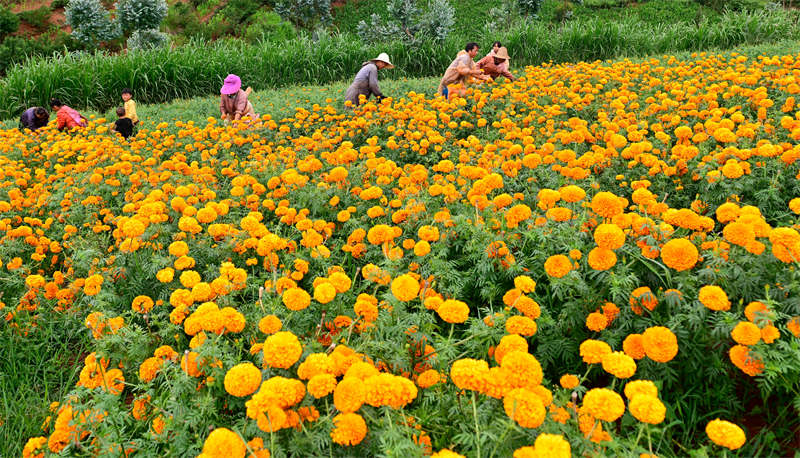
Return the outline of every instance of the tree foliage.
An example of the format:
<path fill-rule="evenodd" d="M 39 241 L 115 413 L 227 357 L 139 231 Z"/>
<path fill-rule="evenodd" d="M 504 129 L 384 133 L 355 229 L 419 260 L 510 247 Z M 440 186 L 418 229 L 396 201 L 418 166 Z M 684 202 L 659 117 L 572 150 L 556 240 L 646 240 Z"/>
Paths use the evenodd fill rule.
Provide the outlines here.
<path fill-rule="evenodd" d="M 308 30 L 313 30 L 319 25 L 326 25 L 332 21 L 330 0 L 279 0 L 275 6 L 275 10 L 281 17 L 295 25 L 296 27 Z"/>
<path fill-rule="evenodd" d="M 122 31 L 127 33 L 135 31 L 140 31 L 158 29 L 167 14 L 168 8 L 165 0 L 120 0 L 116 5 L 117 17 Z"/>
<path fill-rule="evenodd" d="M 101 42 L 111 40 L 118 37 L 120 34 L 119 28 L 111 21 L 109 13 L 98 0 L 71 0 L 65 10 L 66 22 L 72 29 L 72 34 L 75 39 L 82 44 L 90 47 L 95 46 Z"/>
<path fill-rule="evenodd" d="M 413 42 L 425 39 L 442 42 L 447 38 L 455 23 L 455 11 L 448 0 L 431 0 L 424 11 L 419 8 L 414 0 L 391 0 L 386 4 L 390 19 L 384 18 L 377 14 L 372 14 L 369 23 L 362 21 L 358 24 L 357 31 L 360 38 L 366 42 L 374 42 L 384 40 L 400 40 Z"/>

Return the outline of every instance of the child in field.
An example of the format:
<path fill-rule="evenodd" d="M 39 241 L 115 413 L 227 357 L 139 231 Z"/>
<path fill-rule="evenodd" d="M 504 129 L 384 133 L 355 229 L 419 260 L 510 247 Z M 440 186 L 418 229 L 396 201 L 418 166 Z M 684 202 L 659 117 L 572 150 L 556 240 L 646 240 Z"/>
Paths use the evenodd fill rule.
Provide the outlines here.
<path fill-rule="evenodd" d="M 126 88 L 122 90 L 121 94 L 124 104 L 124 108 L 125 112 L 124 117 L 130 119 L 134 126 L 139 124 L 139 120 L 136 111 L 136 106 L 135 102 L 132 98 L 132 92 L 130 88 Z"/>
<path fill-rule="evenodd" d="M 115 122 L 112 130 L 119 133 L 123 138 L 128 139 L 132 135 L 134 126 L 132 120 L 127 117 L 127 110 L 123 107 L 119 107 L 116 111 L 118 118 Z"/>

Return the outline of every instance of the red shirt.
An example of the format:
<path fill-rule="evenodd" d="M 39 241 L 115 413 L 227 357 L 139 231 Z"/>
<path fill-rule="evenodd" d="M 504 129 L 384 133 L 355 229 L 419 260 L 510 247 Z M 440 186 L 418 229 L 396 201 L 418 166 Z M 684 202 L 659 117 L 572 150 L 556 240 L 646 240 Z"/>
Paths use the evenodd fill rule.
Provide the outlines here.
<path fill-rule="evenodd" d="M 504 64 L 505 62 L 498 65 L 494 64 L 494 58 L 491 56 L 486 56 L 477 62 L 477 66 L 487 75 L 494 79 L 501 75 L 504 76 L 513 82 L 514 78 L 513 75 L 509 72 Z"/>
<path fill-rule="evenodd" d="M 86 127 L 86 120 L 75 110 L 65 105 L 56 112 L 57 126 L 58 130 L 71 129 L 77 127 Z"/>

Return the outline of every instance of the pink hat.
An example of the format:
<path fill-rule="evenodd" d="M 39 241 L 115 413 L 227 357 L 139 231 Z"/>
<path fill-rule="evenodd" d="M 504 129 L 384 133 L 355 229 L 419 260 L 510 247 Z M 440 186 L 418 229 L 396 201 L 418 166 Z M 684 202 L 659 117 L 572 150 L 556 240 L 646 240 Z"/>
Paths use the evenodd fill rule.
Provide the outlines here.
<path fill-rule="evenodd" d="M 228 95 L 237 93 L 241 88 L 241 80 L 238 76 L 233 74 L 229 74 L 224 80 L 224 84 L 219 92 L 223 95 Z"/>

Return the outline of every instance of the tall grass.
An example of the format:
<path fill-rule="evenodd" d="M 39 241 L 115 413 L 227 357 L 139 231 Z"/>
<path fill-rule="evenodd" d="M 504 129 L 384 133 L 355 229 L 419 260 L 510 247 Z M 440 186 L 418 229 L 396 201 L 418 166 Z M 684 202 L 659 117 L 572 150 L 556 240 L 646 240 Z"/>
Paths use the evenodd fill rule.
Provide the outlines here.
<path fill-rule="evenodd" d="M 120 89 L 131 87 L 138 102 L 156 103 L 217 93 L 225 74 L 235 73 L 243 77 L 244 84 L 260 89 L 302 84 L 323 84 L 350 78 L 365 60 L 387 51 L 397 67 L 390 74 L 392 78 L 434 76 L 441 74 L 466 40 L 455 36 L 442 45 L 426 43 L 411 46 L 398 42 L 379 45 L 365 45 L 349 33 L 313 41 L 304 37 L 288 43 L 253 46 L 236 41 L 219 41 L 212 44 L 195 42 L 177 48 L 135 52 L 117 55 L 94 54 L 70 55 L 30 61 L 12 69 L 0 84 L 0 119 L 11 118 L 30 105 L 46 105 L 50 97 L 57 96 L 72 106 L 105 111 L 119 103 Z M 780 12 L 727 13 L 718 21 L 693 24 L 650 25 L 635 18 L 625 18 L 614 23 L 596 19 L 576 20 L 557 28 L 541 22 L 532 22 L 515 29 L 500 32 L 490 38 L 503 41 L 511 51 L 515 66 L 545 62 L 573 62 L 700 50 L 712 48 L 725 49 L 740 45 L 764 43 L 800 37 L 796 14 Z"/>

